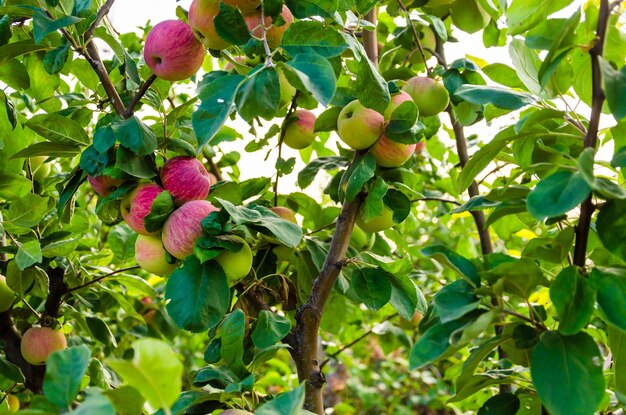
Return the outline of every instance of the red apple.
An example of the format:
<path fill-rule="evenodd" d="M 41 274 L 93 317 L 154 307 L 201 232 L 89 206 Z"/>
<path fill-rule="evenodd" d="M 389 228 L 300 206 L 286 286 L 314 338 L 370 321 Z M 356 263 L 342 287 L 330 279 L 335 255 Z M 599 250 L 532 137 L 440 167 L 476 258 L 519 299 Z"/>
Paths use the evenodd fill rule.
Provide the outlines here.
<path fill-rule="evenodd" d="M 32 327 L 26 331 L 22 338 L 21 345 L 21 351 L 22 355 L 27 362 L 33 365 L 43 365 L 51 354 L 56 351 L 65 349 L 67 346 L 66 338 L 62 332 L 48 327 Z"/>
<path fill-rule="evenodd" d="M 120 208 L 123 218 L 131 229 L 140 234 L 145 235 L 153 235 L 158 232 L 148 232 L 145 227 L 144 219 L 150 212 L 154 199 L 164 190 L 155 183 L 144 183 L 131 190 L 126 193 L 121 202 Z"/>
<path fill-rule="evenodd" d="M 114 178 L 108 175 L 103 174 L 98 176 L 92 176 L 88 175 L 87 179 L 93 189 L 98 195 L 103 196 L 107 196 L 123 183 L 123 180 L 116 178 Z"/>
<path fill-rule="evenodd" d="M 272 210 L 272 211 L 282 218 L 287 220 L 295 224 L 297 224 L 297 220 L 294 212 L 290 209 L 286 207 L 280 206 L 276 206 L 269 209 Z"/>
<path fill-rule="evenodd" d="M 160 276 L 164 276 L 169 274 L 176 268 L 176 264 L 171 264 L 167 262 L 167 253 L 164 248 L 161 238 L 152 236 L 143 235 L 139 235 L 136 240 L 135 247 L 135 255 L 137 263 L 141 268 L 153 274 Z"/>
<path fill-rule="evenodd" d="M 165 222 L 162 233 L 162 240 L 166 250 L 172 255 L 180 260 L 194 253 L 194 243 L 202 234 L 202 220 L 212 212 L 219 210 L 209 202 L 205 200 L 194 200 L 186 203 L 172 213 Z"/>
<path fill-rule="evenodd" d="M 354 100 L 343 108 L 340 113 L 337 120 L 338 134 L 342 141 L 353 149 L 358 150 L 369 148 L 375 143 L 383 132 L 385 121 L 383 115 L 374 110 L 364 107 L 358 100 Z"/>
<path fill-rule="evenodd" d="M 284 19 L 285 23 L 280 26 L 273 26 L 273 20 L 270 16 L 265 17 L 266 37 L 269 47 L 274 48 L 278 47 L 281 43 L 283 35 L 294 19 L 292 13 L 285 4 L 280 15 Z M 258 11 L 249 15 L 245 16 L 246 23 L 253 36 L 259 39 L 262 39 L 261 16 L 261 12 Z"/>
<path fill-rule="evenodd" d="M 215 16 L 219 13 L 219 0 L 194 0 L 190 6 L 188 15 L 189 23 L 194 32 L 198 33 L 201 35 L 203 43 L 210 49 L 221 50 L 230 46 L 230 44 L 220 37 L 215 30 L 214 21 Z"/>
<path fill-rule="evenodd" d="M 399 93 L 393 95 L 389 104 L 387 108 L 384 113 L 385 120 L 390 120 L 394 110 L 404 102 L 409 101 L 413 101 L 410 95 L 404 91 L 400 91 Z"/>
<path fill-rule="evenodd" d="M 248 14 L 252 12 L 257 9 L 260 4 L 260 0 L 221 0 L 227 4 L 236 7 L 238 7 L 243 14 Z"/>
<path fill-rule="evenodd" d="M 147 64 L 155 75 L 164 80 L 173 81 L 183 80 L 195 74 L 200 68 L 204 60 L 205 52 L 202 42 L 198 41 L 190 27 L 184 22 L 177 20 L 168 20 L 157 24 L 151 30 L 146 38 L 144 50 L 144 58 Z"/>
<path fill-rule="evenodd" d="M 384 134 L 369 151 L 374 157 L 378 165 L 382 167 L 400 167 L 410 159 L 415 150 L 416 144 L 404 144 L 393 141 Z"/>
<path fill-rule="evenodd" d="M 421 116 L 433 116 L 445 110 L 449 102 L 449 94 L 443 83 L 427 77 L 416 76 L 407 80 L 407 84 L 402 89 L 410 95 L 417 106 Z"/>
<path fill-rule="evenodd" d="M 210 179 L 209 174 L 206 169 L 200 161 L 193 157 L 181 156 L 177 156 L 167 161 L 161 169 L 160 176 L 163 186 L 174 198 L 177 204 L 182 204 L 188 201 L 205 199 L 208 196 L 210 188 Z"/>
<path fill-rule="evenodd" d="M 317 116 L 309 110 L 298 110 L 293 115 L 299 119 L 289 124 L 284 133 L 284 143 L 288 146 L 294 149 L 302 149 L 311 145 L 315 138 L 314 126 Z"/>

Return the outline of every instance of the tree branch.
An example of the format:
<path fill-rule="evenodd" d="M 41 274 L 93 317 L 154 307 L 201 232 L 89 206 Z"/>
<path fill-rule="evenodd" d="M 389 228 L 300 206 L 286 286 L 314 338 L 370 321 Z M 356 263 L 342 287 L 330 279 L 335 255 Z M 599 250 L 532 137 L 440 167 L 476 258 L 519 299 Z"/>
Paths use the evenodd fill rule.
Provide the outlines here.
<path fill-rule="evenodd" d="M 97 47 L 94 42 L 88 42 L 85 48 L 87 52 L 83 55 L 96 73 L 105 90 L 106 93 L 109 98 L 114 109 L 118 115 L 123 115 L 125 111 L 125 107 L 116 89 L 111 80 L 107 70 L 100 57 Z"/>
<path fill-rule="evenodd" d="M 121 273 L 140 268 L 139 266 L 133 266 L 114 271 L 107 274 L 102 275 L 79 286 L 67 289 L 64 294 L 66 295 L 80 290 L 103 280 L 108 277 Z"/>
<path fill-rule="evenodd" d="M 602 75 L 600 67 L 600 58 L 603 53 L 604 44 L 611 10 L 608 0 L 601 0 L 596 33 L 596 42 L 589 52 L 591 58 L 592 80 L 592 100 L 591 115 L 587 132 L 584 142 L 585 147 L 595 149 L 597 144 L 599 125 L 604 101 L 605 97 L 602 85 Z M 592 195 L 588 195 L 590 196 L 582 203 L 579 221 L 576 231 L 576 241 L 574 251 L 574 264 L 582 268 L 585 266 L 587 245 L 592 216 L 595 209 L 592 202 Z"/>
<path fill-rule="evenodd" d="M 107 0 L 104 4 L 99 10 L 94 21 L 87 30 L 84 35 L 84 42 L 90 42 L 97 27 L 98 27 L 102 20 L 109 12 L 112 7 L 115 0 Z"/>
<path fill-rule="evenodd" d="M 430 67 L 426 64 L 427 58 L 425 52 L 418 34 L 412 21 L 410 18 L 410 14 L 402 0 L 397 0 L 399 6 L 404 13 L 407 21 L 407 23 L 410 27 L 415 41 L 418 49 L 423 59 L 424 64 L 428 75 L 431 76 L 431 71 Z"/>
<path fill-rule="evenodd" d="M 122 117 L 126 119 L 130 118 L 134 113 L 134 109 L 153 83 L 157 78 L 156 74 L 152 74 L 142 85 L 131 101 L 128 106 L 123 113 Z"/>

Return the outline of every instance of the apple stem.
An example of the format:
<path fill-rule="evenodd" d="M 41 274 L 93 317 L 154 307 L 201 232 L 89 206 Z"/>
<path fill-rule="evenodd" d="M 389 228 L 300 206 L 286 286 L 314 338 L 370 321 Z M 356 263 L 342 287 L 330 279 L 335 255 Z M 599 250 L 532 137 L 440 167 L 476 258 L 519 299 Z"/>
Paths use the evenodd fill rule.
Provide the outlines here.
<path fill-rule="evenodd" d="M 266 57 L 266 61 L 265 65 L 267 66 L 271 66 L 272 65 L 271 56 L 271 50 L 268 43 L 267 38 L 267 30 L 265 26 L 265 22 L 264 5 L 262 2 L 261 11 L 261 15 L 260 24 L 262 35 L 262 40 L 265 52 L 267 56 Z"/>
<path fill-rule="evenodd" d="M 397 0 L 400 9 L 404 12 L 407 23 L 410 27 L 415 41 L 418 49 L 423 59 L 426 71 L 429 77 L 430 77 L 432 73 L 431 69 L 427 63 L 427 58 L 423 47 L 420 40 L 419 36 L 411 19 L 410 14 L 402 0 Z"/>
<path fill-rule="evenodd" d="M 94 21 L 87 30 L 84 34 L 84 41 L 89 42 L 92 38 L 95 31 L 103 19 L 109 12 L 112 7 L 115 0 L 107 0 L 103 5 L 98 11 L 96 17 Z"/>

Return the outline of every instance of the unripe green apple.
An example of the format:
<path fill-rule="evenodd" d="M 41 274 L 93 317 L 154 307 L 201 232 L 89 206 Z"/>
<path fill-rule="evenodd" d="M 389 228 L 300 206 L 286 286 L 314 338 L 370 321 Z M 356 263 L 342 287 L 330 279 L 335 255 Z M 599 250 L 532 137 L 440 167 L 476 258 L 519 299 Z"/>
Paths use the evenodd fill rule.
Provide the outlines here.
<path fill-rule="evenodd" d="M 390 120 L 394 110 L 404 102 L 408 101 L 412 101 L 411 97 L 408 93 L 404 91 L 400 91 L 392 96 L 389 104 L 384 113 L 384 118 L 386 121 Z"/>
<path fill-rule="evenodd" d="M 486 27 L 491 18 L 488 12 L 475 0 L 457 0 L 451 5 L 450 12 L 454 25 L 466 33 L 474 33 Z"/>
<path fill-rule="evenodd" d="M 21 345 L 21 351 L 22 355 L 27 362 L 33 365 L 43 365 L 51 354 L 56 351 L 66 349 L 67 343 L 65 336 L 61 331 L 53 329 L 49 327 L 32 327 L 25 332 L 22 338 Z"/>
<path fill-rule="evenodd" d="M 390 139 L 385 135 L 383 135 L 370 150 L 371 153 L 379 166 L 391 168 L 399 167 L 406 163 L 414 153 L 416 145 L 414 144 L 405 144 L 396 142 Z"/>
<path fill-rule="evenodd" d="M 188 15 L 189 23 L 193 31 L 200 34 L 202 38 L 202 42 L 210 49 L 221 50 L 230 46 L 230 44 L 220 37 L 215 30 L 214 19 L 219 12 L 219 0 L 194 0 L 190 6 Z"/>
<path fill-rule="evenodd" d="M 46 156 L 37 156 L 30 158 L 30 166 L 33 177 L 34 180 L 41 183 L 51 172 L 51 167 L 50 163 L 44 163 L 49 158 Z"/>
<path fill-rule="evenodd" d="M 315 139 L 316 134 L 315 134 L 314 129 L 316 117 L 311 111 L 305 110 L 297 110 L 294 114 L 298 119 L 287 126 L 283 138 L 283 142 L 288 146 L 294 149 L 302 149 L 311 145 Z"/>
<path fill-rule="evenodd" d="M 217 257 L 215 259 L 223 269 L 226 275 L 229 285 L 232 286 L 247 275 L 250 271 L 252 266 L 253 258 L 251 250 L 246 241 L 238 236 L 233 235 L 230 237 L 243 244 L 239 251 L 235 252 L 229 250 L 225 250 Z"/>
<path fill-rule="evenodd" d="M 338 134 L 342 141 L 353 149 L 359 150 L 368 148 L 374 144 L 382 134 L 384 128 L 385 120 L 383 115 L 374 110 L 364 107 L 358 100 L 354 100 L 343 108 L 340 113 L 337 120 Z"/>
<path fill-rule="evenodd" d="M 260 0 L 221 0 L 225 3 L 234 7 L 238 7 L 243 14 L 248 14 L 253 12 L 261 4 Z"/>
<path fill-rule="evenodd" d="M 280 102 L 279 107 L 282 108 L 289 104 L 291 102 L 297 91 L 296 88 L 291 85 L 287 79 L 282 69 L 279 67 L 277 71 L 279 79 L 280 93 Z"/>
<path fill-rule="evenodd" d="M 353 230 L 350 237 L 350 244 L 355 248 L 359 250 L 367 248 L 369 246 L 371 239 L 360 227 L 354 226 Z"/>
<path fill-rule="evenodd" d="M 295 253 L 295 248 L 292 248 L 282 244 L 275 246 L 272 250 L 272 251 L 275 255 L 278 261 L 289 261 L 294 253 Z"/>
<path fill-rule="evenodd" d="M 268 45 L 271 49 L 280 46 L 284 33 L 291 24 L 294 18 L 291 12 L 287 6 L 284 4 L 280 15 L 284 20 L 284 24 L 277 26 L 273 25 L 273 20 L 270 16 L 266 16 L 264 20 L 266 29 L 265 34 Z M 245 16 L 245 20 L 248 28 L 254 37 L 261 39 L 263 34 L 263 30 L 261 27 L 261 11 L 258 11 Z"/>
<path fill-rule="evenodd" d="M 20 402 L 16 395 L 8 395 L 7 398 L 7 402 L 9 407 L 9 411 L 13 413 L 15 413 L 19 411 L 20 407 Z"/>
<path fill-rule="evenodd" d="M 137 263 L 141 268 L 153 274 L 160 276 L 164 276 L 169 274 L 174 271 L 176 265 L 167 262 L 167 253 L 163 246 L 162 240 L 159 236 L 138 235 L 135 245 L 135 255 Z"/>
<path fill-rule="evenodd" d="M 378 232 L 390 228 L 394 226 L 393 217 L 393 211 L 386 206 L 384 206 L 382 213 L 368 222 L 365 222 L 362 216 L 362 211 L 357 215 L 356 224 L 363 230 L 367 232 Z"/>
<path fill-rule="evenodd" d="M 449 102 L 449 94 L 443 83 L 427 77 L 416 76 L 409 79 L 406 85 L 401 89 L 410 95 L 417 106 L 421 116 L 433 116 L 445 110 Z"/>
<path fill-rule="evenodd" d="M 13 303 L 15 295 L 15 292 L 9 288 L 6 282 L 6 277 L 0 274 L 0 313 L 9 310 Z"/>

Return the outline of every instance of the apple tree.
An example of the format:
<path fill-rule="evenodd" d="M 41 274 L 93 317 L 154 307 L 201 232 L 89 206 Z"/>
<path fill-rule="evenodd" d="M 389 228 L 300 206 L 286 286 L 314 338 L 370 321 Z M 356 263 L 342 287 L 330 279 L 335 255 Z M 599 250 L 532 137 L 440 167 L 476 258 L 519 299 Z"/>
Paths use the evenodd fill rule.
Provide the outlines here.
<path fill-rule="evenodd" d="M 118 33 L 108 16 L 115 0 L 0 0 L 0 413 L 49 414 L 158 414 L 441 413 L 590 415 L 616 413 L 626 404 L 626 199 L 621 168 L 626 164 L 626 33 L 621 0 L 521 0 L 196 0 L 172 13 L 171 21 L 145 23 L 138 33 Z M 508 63 L 491 61 L 490 49 L 508 54 Z"/>

